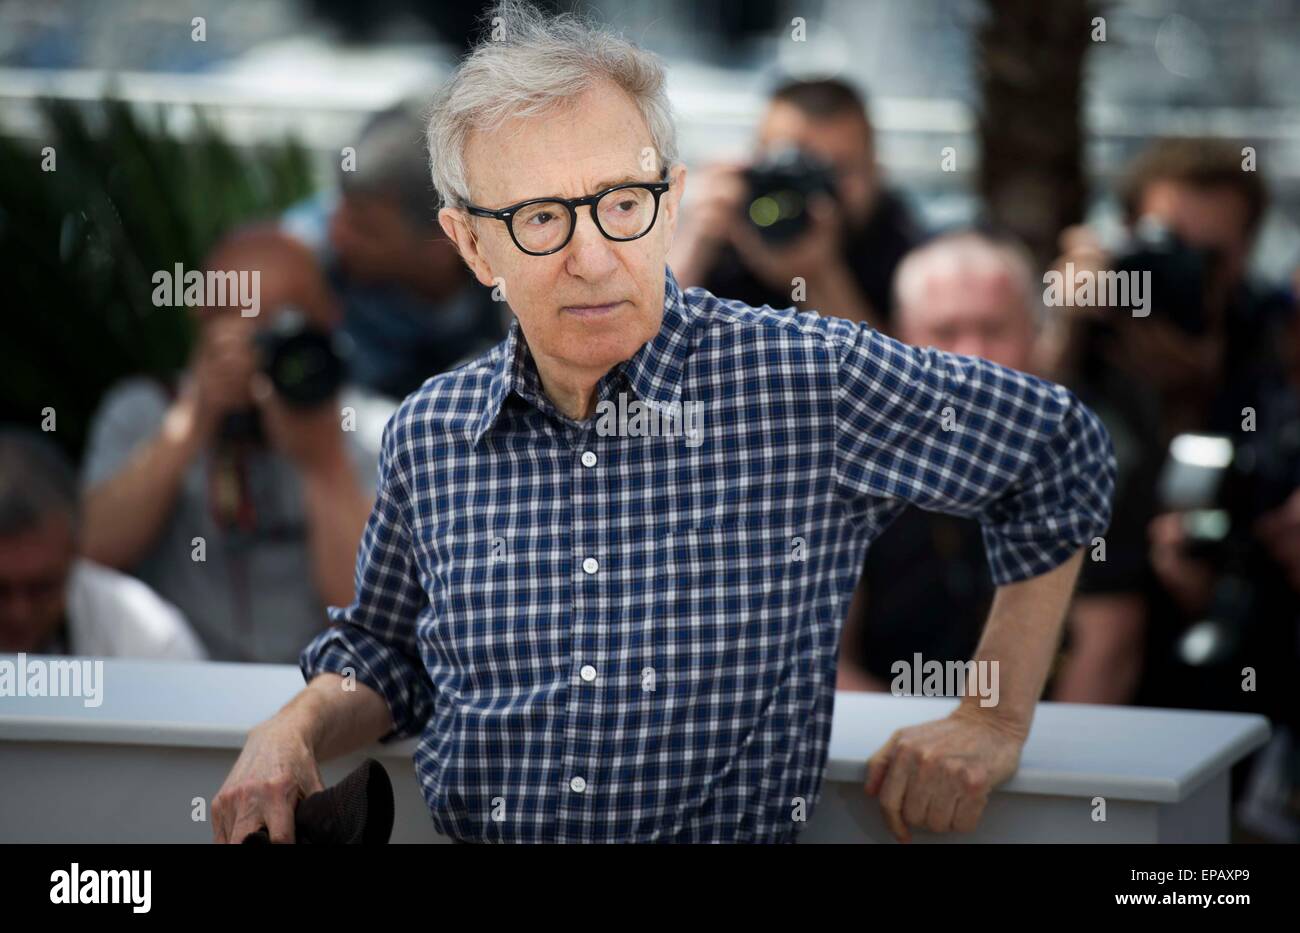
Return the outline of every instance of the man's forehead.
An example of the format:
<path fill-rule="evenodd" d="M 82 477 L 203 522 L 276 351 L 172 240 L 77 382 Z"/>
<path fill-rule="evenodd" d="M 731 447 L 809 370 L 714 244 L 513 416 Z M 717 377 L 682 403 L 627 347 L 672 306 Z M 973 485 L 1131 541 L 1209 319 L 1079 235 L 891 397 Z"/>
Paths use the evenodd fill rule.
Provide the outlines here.
<path fill-rule="evenodd" d="M 1151 183 L 1142 194 L 1142 212 L 1163 215 L 1174 223 L 1183 222 L 1189 229 L 1182 234 L 1213 239 L 1231 238 L 1246 226 L 1249 210 L 1245 200 L 1238 191 L 1228 185 L 1200 186 L 1173 180 L 1162 180 Z M 1226 229 L 1211 229 L 1211 225 L 1205 223 L 1206 215 L 1210 215 Z"/>
<path fill-rule="evenodd" d="M 938 274 L 927 277 L 913 300 L 900 307 L 900 315 L 925 327 L 942 326 L 989 321 L 1016 316 L 1023 307 L 1016 280 L 1007 269 L 996 267 L 965 267 L 957 274 Z"/>
<path fill-rule="evenodd" d="M 634 168 L 622 171 L 611 169 L 603 173 L 595 172 L 568 172 L 554 176 L 555 180 L 549 181 L 537 175 L 506 186 L 504 194 L 490 199 L 494 205 L 499 200 L 502 206 L 536 198 L 553 197 L 573 198 L 591 194 L 621 184 L 654 180 L 650 177 L 651 173 Z"/>
<path fill-rule="evenodd" d="M 0 538 L 0 550 L 6 557 L 0 579 L 5 580 L 21 579 L 25 575 L 48 566 L 52 562 L 64 557 L 73 549 L 74 535 L 71 521 L 63 514 L 51 513 L 40 520 L 38 524 L 22 532 Z"/>
<path fill-rule="evenodd" d="M 649 130 L 630 96 L 614 89 L 597 88 L 547 112 L 509 120 L 495 128 L 471 131 L 465 147 L 469 185 L 476 203 L 500 206 L 531 198 L 551 196 L 576 197 L 625 182 L 650 180 L 658 175 L 659 163 Z"/>
<path fill-rule="evenodd" d="M 817 150 L 824 150 L 826 155 L 855 155 L 870 148 L 870 128 L 861 115 L 848 112 L 820 117 L 812 117 L 793 105 L 782 101 L 776 101 L 769 106 L 760 124 L 758 136 L 761 145 L 770 146 L 793 143 Z"/>

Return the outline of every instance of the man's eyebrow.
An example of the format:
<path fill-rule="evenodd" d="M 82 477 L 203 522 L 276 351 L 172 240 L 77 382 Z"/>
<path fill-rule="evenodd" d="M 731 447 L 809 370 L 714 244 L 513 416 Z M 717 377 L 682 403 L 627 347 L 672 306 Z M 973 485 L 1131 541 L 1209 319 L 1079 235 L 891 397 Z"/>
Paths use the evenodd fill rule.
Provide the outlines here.
<path fill-rule="evenodd" d="M 659 177 L 651 179 L 642 179 L 632 172 L 617 177 L 598 182 L 589 193 L 593 194 L 619 185 L 635 183 L 650 184 L 660 181 Z M 510 206 L 528 201 L 544 200 L 560 197 L 555 195 L 535 196 L 510 202 Z"/>
<path fill-rule="evenodd" d="M 605 180 L 597 183 L 594 187 L 593 193 L 623 184 L 638 183 L 650 183 L 659 179 L 652 179 L 648 181 L 638 178 L 635 174 L 629 173 L 621 176 L 612 180 Z"/>

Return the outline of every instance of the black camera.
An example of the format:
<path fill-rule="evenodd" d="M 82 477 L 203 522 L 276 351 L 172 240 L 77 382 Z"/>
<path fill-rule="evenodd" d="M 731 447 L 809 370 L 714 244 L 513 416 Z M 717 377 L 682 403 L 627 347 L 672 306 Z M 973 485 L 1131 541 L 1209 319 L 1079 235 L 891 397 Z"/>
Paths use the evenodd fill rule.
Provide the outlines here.
<path fill-rule="evenodd" d="M 333 397 L 345 380 L 347 357 L 350 351 L 350 340 L 344 335 L 313 326 L 304 314 L 296 308 L 285 308 L 277 313 L 264 329 L 254 335 L 253 344 L 259 370 L 268 377 L 277 395 L 293 408 L 310 409 Z M 258 408 L 252 407 L 226 413 L 220 431 L 227 440 L 263 441 L 265 437 Z"/>
<path fill-rule="evenodd" d="M 1177 648 L 1184 662 L 1195 666 L 1219 664 L 1237 655 L 1262 605 L 1258 572 L 1267 563 L 1251 530 L 1255 518 L 1281 504 L 1292 487 L 1290 480 L 1300 455 L 1300 430 L 1257 430 L 1240 439 L 1214 434 L 1180 434 L 1173 438 L 1158 483 L 1158 498 L 1163 510 L 1180 512 L 1187 556 L 1207 561 L 1215 575 L 1214 589 L 1205 616 L 1188 629 Z"/>
<path fill-rule="evenodd" d="M 296 308 L 287 308 L 280 311 L 254 338 L 260 368 L 269 378 L 276 393 L 290 406 L 301 408 L 315 407 L 332 397 L 343 383 L 346 375 L 347 340 L 343 335 L 313 326 L 304 314 Z"/>
<path fill-rule="evenodd" d="M 1139 220 L 1125 249 L 1115 257 L 1113 268 L 1133 281 L 1135 277 L 1142 277 L 1142 301 L 1154 318 L 1167 321 L 1190 336 L 1202 336 L 1206 330 L 1206 293 L 1216 257 L 1213 252 L 1191 247 L 1154 217 L 1145 217 Z M 1117 309 L 1131 312 L 1138 303 L 1134 288 L 1129 288 L 1129 301 Z"/>
<path fill-rule="evenodd" d="M 823 160 L 799 148 L 783 148 L 771 152 L 744 172 L 750 193 L 744 207 L 747 217 L 765 240 L 774 245 L 787 243 L 804 233 L 810 225 L 809 202 L 817 195 L 823 194 L 838 200 L 833 168 Z"/>

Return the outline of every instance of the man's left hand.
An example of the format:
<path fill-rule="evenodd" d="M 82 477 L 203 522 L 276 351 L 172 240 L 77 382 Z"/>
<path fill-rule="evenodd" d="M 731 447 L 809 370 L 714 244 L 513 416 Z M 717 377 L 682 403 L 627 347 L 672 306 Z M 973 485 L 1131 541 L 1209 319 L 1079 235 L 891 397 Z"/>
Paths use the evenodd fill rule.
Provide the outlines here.
<path fill-rule="evenodd" d="M 977 826 L 993 789 L 1016 773 L 1027 731 L 996 718 L 996 714 L 962 706 L 944 719 L 899 729 L 868 761 L 867 794 L 878 797 L 885 822 L 899 842 L 910 842 L 912 826 L 936 832 L 971 832 Z"/>

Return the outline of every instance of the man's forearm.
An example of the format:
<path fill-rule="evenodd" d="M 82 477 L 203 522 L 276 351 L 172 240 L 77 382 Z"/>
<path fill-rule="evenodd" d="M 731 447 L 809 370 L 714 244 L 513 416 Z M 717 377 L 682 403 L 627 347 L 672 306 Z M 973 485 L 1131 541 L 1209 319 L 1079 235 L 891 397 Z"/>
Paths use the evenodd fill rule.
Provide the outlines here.
<path fill-rule="evenodd" d="M 326 761 L 366 746 L 378 740 L 393 730 L 391 715 L 386 702 L 378 692 L 358 681 L 332 673 L 322 673 L 317 676 L 278 713 L 273 722 L 297 731 L 318 761 Z"/>
<path fill-rule="evenodd" d="M 87 491 L 84 498 L 81 550 L 88 558 L 110 567 L 129 570 L 152 546 L 170 513 L 187 468 L 202 448 L 203 435 L 193 403 L 182 399 L 173 405 L 157 435 L 140 446 L 117 473 Z"/>
<path fill-rule="evenodd" d="M 994 662 L 998 664 L 999 703 L 991 710 L 980 706 L 981 696 L 967 696 L 961 703 L 962 711 L 976 711 L 983 715 L 992 713 L 995 719 L 1017 732 L 1028 734 L 1036 705 L 1043 691 L 1052 659 L 1060 642 L 1063 621 L 1080 570 L 1083 549 L 1055 569 L 1036 577 L 999 587 L 974 659 L 978 662 Z"/>

